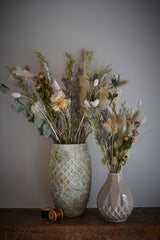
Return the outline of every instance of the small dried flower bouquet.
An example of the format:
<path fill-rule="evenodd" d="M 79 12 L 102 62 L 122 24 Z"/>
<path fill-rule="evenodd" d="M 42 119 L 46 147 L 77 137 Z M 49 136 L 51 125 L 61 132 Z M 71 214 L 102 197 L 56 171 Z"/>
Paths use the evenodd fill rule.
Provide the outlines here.
<path fill-rule="evenodd" d="M 146 118 L 141 120 L 137 120 L 140 112 L 139 110 L 135 111 L 134 107 L 130 109 L 126 107 L 126 101 L 122 103 L 118 110 L 116 109 L 117 103 L 117 98 L 120 92 L 117 88 L 119 81 L 119 75 L 117 76 L 113 75 L 111 79 L 113 85 L 109 84 L 107 88 L 102 88 L 100 92 L 101 94 L 99 99 L 94 100 L 94 102 L 85 101 L 86 110 L 86 114 L 92 126 L 95 137 L 97 143 L 100 147 L 104 155 L 102 162 L 103 164 L 108 166 L 110 173 L 119 173 L 123 165 L 125 165 L 128 157 L 128 152 L 131 148 L 134 142 L 135 142 L 135 138 L 139 133 L 137 129 L 145 122 Z M 98 103 L 95 105 L 94 103 Z"/>
<path fill-rule="evenodd" d="M 87 98 L 93 108 L 98 104 L 98 100 L 93 102 L 93 99 L 100 98 L 102 106 L 107 96 L 113 100 L 113 99 L 118 97 L 117 86 L 126 82 L 122 82 L 115 80 L 115 76 L 111 74 L 111 70 L 110 66 L 103 67 L 98 71 L 93 69 L 91 65 L 93 57 L 93 51 L 86 51 L 82 49 L 80 56 L 77 63 L 69 53 L 65 53 L 68 59 L 65 70 L 61 79 L 58 81 L 52 77 L 48 63 L 42 54 L 38 52 L 35 53 L 39 60 L 40 64 L 40 74 L 33 74 L 30 70 L 29 66 L 27 64 L 23 69 L 19 66 L 11 68 L 12 67 L 6 67 L 10 73 L 10 78 L 14 86 L 19 89 L 18 92 L 13 92 L 12 95 L 14 98 L 13 104 L 11 106 L 12 110 L 18 112 L 22 112 L 28 121 L 35 123 L 40 134 L 53 139 L 54 143 L 63 144 L 72 144 L 85 143 L 88 135 L 91 131 L 91 125 L 86 116 L 85 111 L 84 100 Z M 0 83 L 0 90 L 5 93 L 11 90 L 4 84 Z M 112 88 L 112 94 L 105 86 L 108 80 L 110 83 L 109 88 Z M 110 134 L 108 135 L 110 140 Z"/>

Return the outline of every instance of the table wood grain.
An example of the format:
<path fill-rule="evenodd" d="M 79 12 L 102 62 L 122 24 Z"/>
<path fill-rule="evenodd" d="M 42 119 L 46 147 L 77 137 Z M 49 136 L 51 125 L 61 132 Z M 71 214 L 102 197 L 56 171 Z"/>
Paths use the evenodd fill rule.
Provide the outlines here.
<path fill-rule="evenodd" d="M 160 240 L 160 208 L 134 208 L 133 212 L 126 222 L 120 223 L 110 223 L 103 221 L 103 220 L 97 211 L 97 209 L 90 208 L 85 211 L 84 215 L 74 218 L 70 218 L 64 217 L 63 221 L 51 222 L 45 219 L 41 219 L 41 209 L 0 209 L 0 240 L 8 239 L 9 240 L 18 240 L 25 239 L 39 240 L 43 239 L 48 240 L 52 239 L 59 240 Z"/>

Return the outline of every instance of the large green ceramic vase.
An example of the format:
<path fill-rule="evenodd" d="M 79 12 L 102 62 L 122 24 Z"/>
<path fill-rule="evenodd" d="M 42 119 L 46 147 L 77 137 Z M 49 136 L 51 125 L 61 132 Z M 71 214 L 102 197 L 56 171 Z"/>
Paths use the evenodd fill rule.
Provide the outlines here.
<path fill-rule="evenodd" d="M 86 207 L 89 197 L 91 185 L 91 162 L 87 146 L 87 144 L 53 144 L 52 146 L 50 159 L 49 164 L 49 180 L 51 193 L 55 207 L 63 210 L 65 216 L 74 217 L 82 215 Z"/>

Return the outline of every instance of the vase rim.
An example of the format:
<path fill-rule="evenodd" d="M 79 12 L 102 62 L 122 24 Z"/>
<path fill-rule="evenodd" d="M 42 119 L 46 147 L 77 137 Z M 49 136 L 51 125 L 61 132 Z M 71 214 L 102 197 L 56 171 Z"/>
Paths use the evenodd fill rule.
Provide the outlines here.
<path fill-rule="evenodd" d="M 118 173 L 110 173 L 110 172 L 107 174 L 112 175 L 123 175 L 123 173 L 122 172 Z"/>
<path fill-rule="evenodd" d="M 70 146 L 77 145 L 86 145 L 88 143 L 78 143 L 68 144 L 64 144 L 52 143 L 52 145 L 60 145 L 65 146 L 63 145 L 67 146 L 66 145 Z"/>

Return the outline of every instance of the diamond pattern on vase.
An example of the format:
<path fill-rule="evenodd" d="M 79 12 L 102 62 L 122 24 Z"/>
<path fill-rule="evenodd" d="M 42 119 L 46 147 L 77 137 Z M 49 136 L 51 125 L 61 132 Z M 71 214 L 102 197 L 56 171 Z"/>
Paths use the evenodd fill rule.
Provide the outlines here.
<path fill-rule="evenodd" d="M 86 144 L 67 145 L 55 144 L 52 147 L 51 155 L 49 165 L 49 179 L 51 192 L 55 206 L 63 209 L 65 215 L 70 216 L 77 216 L 82 214 L 85 209 L 89 197 L 91 182 L 91 164 L 87 146 Z"/>
<path fill-rule="evenodd" d="M 97 205 L 99 212 L 104 219 L 105 221 L 114 222 L 121 222 L 127 220 L 128 216 L 131 214 L 133 207 L 133 198 L 131 193 L 124 181 L 123 176 L 122 174 L 112 174 L 110 173 L 105 184 L 104 184 L 99 192 L 97 199 Z"/>

